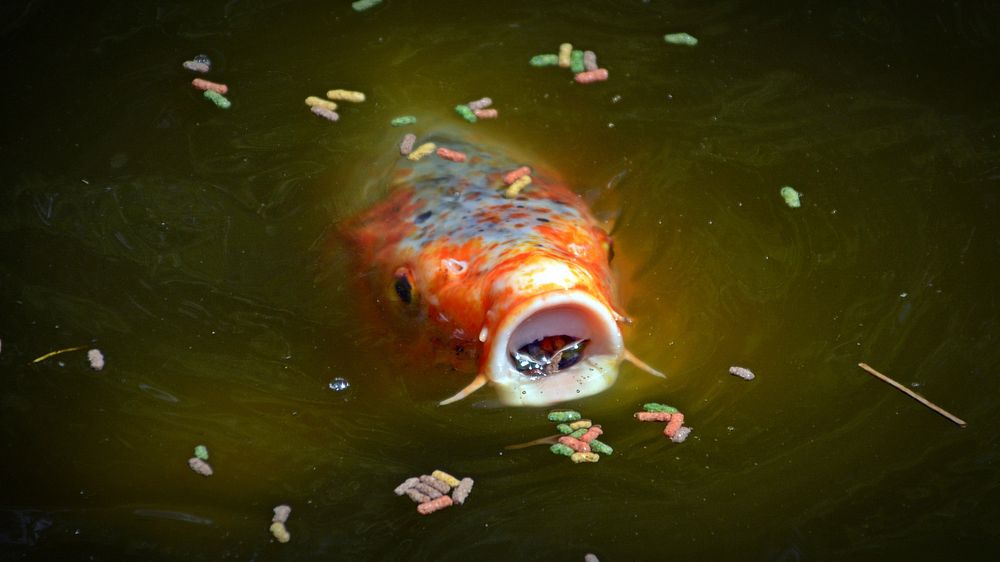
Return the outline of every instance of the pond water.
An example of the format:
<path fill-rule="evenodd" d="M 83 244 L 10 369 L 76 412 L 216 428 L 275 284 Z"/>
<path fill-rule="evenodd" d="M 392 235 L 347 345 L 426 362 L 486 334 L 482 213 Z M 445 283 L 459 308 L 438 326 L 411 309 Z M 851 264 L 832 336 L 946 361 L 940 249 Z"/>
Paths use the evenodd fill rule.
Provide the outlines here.
<path fill-rule="evenodd" d="M 204 2 L 5 3 L 1 9 L 4 76 L 0 218 L 0 433 L 4 455 L 0 493 L 0 551 L 4 559 L 279 560 L 581 560 L 588 551 L 603 560 L 870 560 L 989 559 L 1000 550 L 1000 349 L 999 76 L 1000 10 L 990 2 L 939 2 L 916 11 L 904 2 L 682 1 L 476 2 L 391 0 L 360 14 L 343 2 L 232 1 Z M 468 382 L 471 376 L 409 350 L 407 335 L 379 316 L 335 227 L 372 201 L 404 131 L 426 134 L 445 128 L 515 149 L 557 169 L 613 230 L 622 305 L 635 320 L 624 336 L 634 352 L 669 375 L 663 382 L 628 366 L 610 391 L 570 404 L 603 425 L 614 454 L 593 465 L 575 465 L 539 447 L 508 451 L 503 447 L 553 433 L 543 408 L 498 408 L 488 389 L 446 408 L 436 404 Z M 467 504 L 424 517 L 391 490 L 404 479 L 438 468 L 477 481 Z M 566 69 L 529 67 L 532 55 L 555 52 L 562 41 L 595 51 L 610 80 L 579 86 Z M 653 400 L 680 407 L 694 431 L 684 444 L 671 444 L 656 425 L 634 422 L 631 413 Z M 229 84 L 232 108 L 222 111 L 201 97 L 181 63 L 202 52 L 214 61 L 208 79 Z M 364 91 L 369 101 L 342 106 L 337 124 L 312 116 L 302 99 L 336 87 Z M 968 421 L 960 428 L 857 368 L 865 361 Z M 467 125 L 451 109 L 488 94 L 500 118 Z M 268 532 L 273 505 L 291 504 L 290 543 L 278 544 Z M 198 477 L 186 463 L 198 443 L 208 446 L 214 476 Z M 666 44 L 663 34 L 684 31 L 700 39 L 696 47 Z M 787 207 L 778 192 L 786 184 L 802 192 L 802 208 Z M 98 373 L 86 364 L 86 348 L 101 348 L 108 364 Z M 747 382 L 726 373 L 731 364 L 749 367 L 758 377 Z M 419 119 L 410 129 L 391 128 L 388 120 L 406 113 Z M 87 347 L 33 363 L 37 356 L 74 345 Z"/>

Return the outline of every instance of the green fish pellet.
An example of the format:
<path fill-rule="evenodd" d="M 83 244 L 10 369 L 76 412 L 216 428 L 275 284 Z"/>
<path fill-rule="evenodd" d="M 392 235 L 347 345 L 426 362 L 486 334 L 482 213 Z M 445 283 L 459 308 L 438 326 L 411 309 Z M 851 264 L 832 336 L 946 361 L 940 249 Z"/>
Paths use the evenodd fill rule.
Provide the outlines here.
<path fill-rule="evenodd" d="M 455 111 L 464 119 L 470 123 L 475 123 L 478 119 L 472 109 L 466 105 L 462 104 L 455 106 Z"/>
<path fill-rule="evenodd" d="M 206 90 L 203 95 L 206 98 L 210 100 L 218 107 L 223 109 L 227 109 L 231 107 L 231 102 L 224 96 L 214 91 L 210 90 Z"/>
<path fill-rule="evenodd" d="M 417 120 L 415 116 L 407 115 L 393 118 L 390 122 L 391 126 L 398 127 L 415 124 Z"/>
<path fill-rule="evenodd" d="M 571 456 L 574 452 L 571 448 L 561 443 L 556 443 L 550 446 L 550 451 L 555 454 L 560 455 L 567 456 Z"/>
<path fill-rule="evenodd" d="M 604 455 L 611 455 L 613 452 L 613 448 L 610 446 L 596 439 L 592 439 L 589 443 L 591 450 L 596 453 Z"/>
<path fill-rule="evenodd" d="M 575 430 L 568 434 L 571 437 L 578 439 L 587 432 L 587 428 L 580 428 Z"/>
<path fill-rule="evenodd" d="M 644 410 L 648 412 L 654 412 L 677 413 L 678 411 L 675 407 L 669 406 L 657 403 L 648 403 L 643 405 Z"/>
<path fill-rule="evenodd" d="M 664 35 L 665 42 L 676 45 L 695 46 L 698 44 L 698 39 L 687 33 L 673 33 Z"/>
<path fill-rule="evenodd" d="M 570 65 L 570 69 L 574 74 L 586 71 L 585 70 L 584 61 L 584 52 L 581 50 L 574 50 L 571 52 Z"/>
<path fill-rule="evenodd" d="M 195 457 L 204 461 L 206 461 L 209 459 L 209 455 L 207 447 L 203 445 L 199 445 L 195 447 L 194 452 Z"/>
<path fill-rule="evenodd" d="M 801 206 L 800 199 L 801 193 L 797 192 L 792 186 L 785 186 L 781 188 L 780 193 L 786 204 L 792 208 L 798 208 Z"/>
<path fill-rule="evenodd" d="M 534 56 L 530 59 L 529 64 L 532 66 L 536 67 L 555 66 L 559 64 L 558 55 L 554 54 L 542 54 Z"/>
<path fill-rule="evenodd" d="M 573 430 L 568 424 L 562 423 L 558 425 L 557 424 L 556 428 L 560 433 L 565 434 L 569 434 L 573 432 Z"/>
<path fill-rule="evenodd" d="M 383 0 L 359 0 L 352 3 L 352 7 L 355 11 L 359 12 L 364 11 L 380 4 Z"/>
<path fill-rule="evenodd" d="M 552 422 L 571 422 L 580 420 L 582 416 L 579 412 L 571 410 L 563 410 L 559 411 L 553 411 L 548 413 L 548 420 Z"/>

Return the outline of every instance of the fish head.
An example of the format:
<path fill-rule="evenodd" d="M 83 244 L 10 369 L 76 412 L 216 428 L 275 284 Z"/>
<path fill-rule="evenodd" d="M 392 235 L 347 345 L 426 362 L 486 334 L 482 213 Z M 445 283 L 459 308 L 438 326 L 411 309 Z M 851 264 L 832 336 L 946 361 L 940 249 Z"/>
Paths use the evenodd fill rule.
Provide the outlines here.
<path fill-rule="evenodd" d="M 572 263 L 556 259 L 541 258 L 526 263 L 493 282 L 493 290 L 504 295 L 491 310 L 494 320 L 490 325 L 484 344 L 480 370 L 491 382 L 501 402 L 507 405 L 540 406 L 579 398 L 599 393 L 612 385 L 616 381 L 625 350 L 622 334 L 614 312 L 605 296 L 585 270 Z M 573 355 L 569 361 L 557 358 L 538 369 L 525 368 L 523 350 L 551 338 L 581 343 L 570 350 Z M 540 358 L 544 364 L 550 358 Z"/>

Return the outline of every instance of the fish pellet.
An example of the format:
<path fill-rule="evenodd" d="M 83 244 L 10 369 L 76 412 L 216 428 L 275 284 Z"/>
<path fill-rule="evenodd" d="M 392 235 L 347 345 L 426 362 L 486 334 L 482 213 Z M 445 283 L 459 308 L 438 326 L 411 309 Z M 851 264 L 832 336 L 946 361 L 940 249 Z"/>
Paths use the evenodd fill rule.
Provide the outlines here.
<path fill-rule="evenodd" d="M 593 442 L 595 439 L 603 434 L 603 431 L 600 426 L 594 426 L 587 429 L 585 433 L 578 438 L 582 441 L 589 443 Z"/>
<path fill-rule="evenodd" d="M 439 480 L 443 482 L 451 487 L 455 487 L 459 485 L 460 481 L 456 478 L 450 474 L 440 470 L 434 470 L 431 475 L 434 478 Z"/>
<path fill-rule="evenodd" d="M 478 120 L 475 114 L 467 105 L 461 104 L 454 107 L 455 111 L 465 120 L 470 123 L 474 123 Z"/>
<path fill-rule="evenodd" d="M 361 12 L 369 9 L 380 4 L 381 4 L 382 0 L 358 0 L 352 3 L 352 8 L 357 12 Z"/>
<path fill-rule="evenodd" d="M 559 57 L 555 54 L 543 54 L 532 57 L 529 61 L 529 65 L 536 67 L 555 66 L 559 64 Z"/>
<path fill-rule="evenodd" d="M 420 479 L 416 477 L 411 477 L 406 480 L 395 488 L 394 492 L 397 496 L 401 496 L 406 493 L 406 491 L 412 488 L 415 484 L 420 482 Z"/>
<path fill-rule="evenodd" d="M 582 428 L 589 428 L 593 425 L 591 420 L 579 420 L 569 424 L 570 428 L 574 430 Z"/>
<path fill-rule="evenodd" d="M 202 62 L 194 61 L 184 61 L 182 64 L 183 68 L 192 71 L 202 73 L 206 73 L 210 71 L 210 65 L 206 64 Z"/>
<path fill-rule="evenodd" d="M 278 542 L 283 543 L 289 542 L 290 538 L 290 534 L 285 526 L 283 522 L 273 522 L 271 525 L 269 530 Z"/>
<path fill-rule="evenodd" d="M 102 353 L 99 349 L 90 349 L 87 354 L 88 360 L 92 369 L 99 371 L 103 369 L 105 365 L 105 361 L 104 357 Z"/>
<path fill-rule="evenodd" d="M 647 403 L 643 405 L 643 409 L 647 412 L 657 412 L 676 413 L 678 412 L 677 408 L 657 403 Z"/>
<path fill-rule="evenodd" d="M 571 62 L 572 44 L 568 43 L 564 43 L 560 45 L 558 55 L 558 66 L 565 68 L 569 67 Z"/>
<path fill-rule="evenodd" d="M 356 103 L 364 102 L 366 98 L 364 93 L 360 92 L 340 89 L 336 89 L 332 90 L 329 90 L 326 95 L 330 100 L 344 101 L 348 101 Z"/>
<path fill-rule="evenodd" d="M 679 33 L 672 33 L 664 35 L 664 41 L 671 44 L 689 46 L 696 46 L 698 43 L 698 39 L 688 33 L 683 32 Z"/>
<path fill-rule="evenodd" d="M 283 504 L 277 506 L 273 508 L 273 514 L 272 522 L 284 523 L 288 520 L 291 510 L 290 506 Z"/>
<path fill-rule="evenodd" d="M 486 109 L 477 109 L 473 110 L 473 114 L 479 119 L 494 119 L 498 117 L 498 110 L 494 108 L 488 108 Z"/>
<path fill-rule="evenodd" d="M 571 437 L 578 439 L 582 437 L 589 430 L 586 428 L 581 428 L 574 430 L 568 434 Z"/>
<path fill-rule="evenodd" d="M 203 445 L 199 445 L 194 448 L 194 456 L 206 462 L 209 458 L 209 453 L 207 447 Z"/>
<path fill-rule="evenodd" d="M 335 102 L 324 99 L 317 96 L 308 96 L 305 100 L 305 104 L 311 107 L 322 107 L 332 111 L 336 110 L 338 106 Z"/>
<path fill-rule="evenodd" d="M 796 191 L 792 186 L 785 186 L 780 189 L 780 194 L 788 207 L 797 208 L 801 207 L 800 196 L 801 198 L 801 193 Z"/>
<path fill-rule="evenodd" d="M 577 452 L 590 452 L 591 450 L 589 444 L 570 436 L 560 436 L 558 442 L 572 449 Z"/>
<path fill-rule="evenodd" d="M 591 451 L 603 455 L 613 455 L 613 448 L 610 446 L 596 439 L 594 439 L 589 442 L 589 444 Z"/>
<path fill-rule="evenodd" d="M 731 366 L 729 369 L 729 373 L 738 377 L 744 380 L 753 380 L 755 377 L 754 373 L 748 369 L 742 367 L 736 366 Z"/>
<path fill-rule="evenodd" d="M 442 493 L 430 486 L 422 482 L 418 482 L 411 489 L 415 490 L 426 496 L 431 499 L 435 499 L 441 496 Z"/>
<path fill-rule="evenodd" d="M 517 197 L 522 190 L 532 182 L 532 177 L 526 175 L 518 179 L 507 188 L 504 194 L 505 198 L 511 199 Z"/>
<path fill-rule="evenodd" d="M 603 68 L 599 68 L 594 70 L 581 72 L 574 76 L 575 81 L 582 84 L 587 84 L 595 82 L 604 81 L 608 79 L 609 75 L 607 70 Z"/>
<path fill-rule="evenodd" d="M 449 493 L 452 487 L 444 482 L 429 475 L 421 475 L 419 478 L 420 482 L 427 486 L 432 488 L 443 494 Z"/>
<path fill-rule="evenodd" d="M 228 87 L 224 84 L 215 83 L 210 81 L 199 78 L 194 78 L 191 83 L 197 89 L 205 91 L 210 90 L 225 95 L 228 91 Z"/>
<path fill-rule="evenodd" d="M 339 119 L 339 114 L 334 111 L 328 109 L 324 107 L 318 106 L 311 107 L 311 112 L 316 115 L 332 122 L 337 122 Z"/>
<path fill-rule="evenodd" d="M 432 499 L 414 488 L 410 488 L 405 491 L 405 494 L 412 500 L 416 503 L 422 503 L 427 502 Z"/>
<path fill-rule="evenodd" d="M 575 73 L 580 73 L 586 70 L 584 63 L 584 52 L 581 50 L 574 50 L 571 52 L 570 63 L 570 68 L 571 72 Z"/>
<path fill-rule="evenodd" d="M 417 506 L 417 509 L 420 514 L 425 515 L 432 513 L 450 506 L 454 503 L 451 497 L 444 494 L 443 496 L 427 502 L 422 503 Z"/>
<path fill-rule="evenodd" d="M 418 161 L 431 153 L 436 149 L 436 145 L 432 142 L 428 142 L 421 145 L 412 151 L 407 157 L 410 161 Z"/>
<path fill-rule="evenodd" d="M 464 104 L 468 107 L 473 110 L 477 110 L 484 109 L 490 106 L 493 102 L 491 98 L 487 97 L 483 97 L 483 98 Z"/>
<path fill-rule="evenodd" d="M 553 411 L 548 413 L 547 417 L 550 422 L 572 422 L 580 420 L 582 416 L 579 412 L 571 410 L 562 410 L 560 411 Z"/>
<path fill-rule="evenodd" d="M 206 90 L 203 94 L 205 98 L 210 100 L 218 107 L 222 109 L 227 109 L 231 107 L 231 102 L 225 97 L 221 94 L 212 90 Z"/>
<path fill-rule="evenodd" d="M 600 562 L 597 556 L 591 553 L 589 553 L 585 555 L 584 562 Z"/>
<path fill-rule="evenodd" d="M 600 457 L 597 453 L 589 452 L 576 452 L 571 455 L 571 459 L 574 463 L 578 463 L 587 462 L 594 463 L 598 462 Z"/>
<path fill-rule="evenodd" d="M 572 455 L 575 452 L 571 448 L 561 443 L 556 443 L 550 446 L 550 451 L 554 454 L 568 456 Z"/>
<path fill-rule="evenodd" d="M 404 156 L 409 155 L 413 151 L 413 147 L 416 140 L 416 135 L 411 133 L 407 133 L 403 138 L 399 146 L 400 154 Z"/>
<path fill-rule="evenodd" d="M 556 428 L 560 433 L 565 434 L 569 434 L 573 432 L 574 431 L 569 424 L 561 423 L 556 426 Z"/>
<path fill-rule="evenodd" d="M 671 441 L 675 443 L 680 443 L 684 442 L 693 429 L 687 426 L 681 426 L 675 433 L 673 437 L 671 437 Z"/>
<path fill-rule="evenodd" d="M 684 419 L 684 415 L 680 413 L 675 413 L 665 427 L 663 432 L 666 437 L 673 439 L 678 430 L 682 427 Z"/>
<path fill-rule="evenodd" d="M 637 412 L 633 416 L 640 421 L 647 422 L 669 422 L 673 414 L 668 412 Z"/>
<path fill-rule="evenodd" d="M 436 154 L 441 158 L 455 162 L 465 162 L 467 157 L 466 154 L 459 151 L 452 150 L 444 147 L 440 147 L 436 149 Z"/>
<path fill-rule="evenodd" d="M 472 478 L 464 477 L 452 493 L 452 500 L 462 506 L 473 488 L 474 482 Z"/>
<path fill-rule="evenodd" d="M 189 467 L 195 472 L 206 477 L 213 475 L 213 469 L 208 463 L 203 460 L 196 457 L 193 457 L 188 460 Z"/>
<path fill-rule="evenodd" d="M 597 70 L 598 66 L 597 65 L 596 54 L 592 51 L 587 50 L 583 54 L 583 62 L 585 71 L 590 71 Z"/>
<path fill-rule="evenodd" d="M 417 121 L 417 117 L 410 115 L 406 115 L 393 118 L 390 122 L 391 126 L 400 127 L 415 124 Z"/>
<path fill-rule="evenodd" d="M 524 176 L 529 175 L 531 171 L 530 167 L 526 166 L 522 166 L 504 175 L 503 180 L 506 185 L 510 185 L 520 178 Z M 556 421 L 550 419 L 550 421 Z"/>

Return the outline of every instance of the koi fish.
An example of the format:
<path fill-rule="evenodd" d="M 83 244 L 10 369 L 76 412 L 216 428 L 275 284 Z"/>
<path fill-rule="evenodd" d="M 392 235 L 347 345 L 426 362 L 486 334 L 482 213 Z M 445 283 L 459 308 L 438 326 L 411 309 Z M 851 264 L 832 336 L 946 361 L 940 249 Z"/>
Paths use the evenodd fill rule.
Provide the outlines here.
<path fill-rule="evenodd" d="M 531 184 L 513 199 L 505 197 L 504 174 L 523 165 L 498 150 L 487 150 L 452 138 L 431 138 L 439 145 L 466 153 L 466 162 L 448 161 L 432 155 L 415 162 L 401 157 L 392 173 L 387 197 L 349 222 L 346 229 L 362 263 L 376 283 L 391 290 L 400 307 L 412 309 L 451 344 L 476 351 L 479 373 L 469 385 L 440 404 L 454 403 L 491 382 L 503 404 L 533 406 L 550 404 L 596 394 L 613 385 L 623 359 L 654 375 L 664 376 L 626 350 L 619 324 L 627 320 L 617 309 L 611 269 L 612 243 L 580 197 L 553 177 L 534 171 Z"/>

